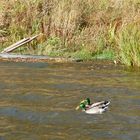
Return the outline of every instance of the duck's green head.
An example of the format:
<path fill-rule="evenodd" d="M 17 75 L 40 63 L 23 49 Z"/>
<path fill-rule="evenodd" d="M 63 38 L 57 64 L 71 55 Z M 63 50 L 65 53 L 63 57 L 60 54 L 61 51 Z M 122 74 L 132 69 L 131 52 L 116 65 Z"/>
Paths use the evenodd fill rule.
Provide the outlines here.
<path fill-rule="evenodd" d="M 83 103 L 86 105 L 90 105 L 90 98 L 86 98 L 86 99 L 81 101 L 80 104 Z"/>
<path fill-rule="evenodd" d="M 86 101 L 89 106 L 90 104 L 90 98 L 87 98 Z"/>
<path fill-rule="evenodd" d="M 87 109 L 86 108 L 86 107 L 84 103 L 80 103 L 80 105 L 76 107 L 76 110 L 80 109 L 79 108 L 83 110 Z"/>

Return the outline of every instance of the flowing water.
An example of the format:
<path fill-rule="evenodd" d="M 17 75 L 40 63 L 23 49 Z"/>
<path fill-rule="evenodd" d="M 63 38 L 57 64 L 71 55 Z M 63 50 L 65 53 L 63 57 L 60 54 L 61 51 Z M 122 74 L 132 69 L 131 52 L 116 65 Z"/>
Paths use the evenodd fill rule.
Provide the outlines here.
<path fill-rule="evenodd" d="M 120 66 L 115 66 L 112 64 L 107 64 L 103 62 L 85 63 L 72 63 L 66 64 L 54 63 L 50 64 L 46 63 L 24 63 L 4 62 L 0 62 L 0 140 L 86 140 L 140 140 L 140 72 L 128 70 Z M 79 102 L 86 97 L 90 97 L 92 101 L 109 100 L 111 103 L 108 111 L 100 115 L 89 115 L 75 109 Z"/>

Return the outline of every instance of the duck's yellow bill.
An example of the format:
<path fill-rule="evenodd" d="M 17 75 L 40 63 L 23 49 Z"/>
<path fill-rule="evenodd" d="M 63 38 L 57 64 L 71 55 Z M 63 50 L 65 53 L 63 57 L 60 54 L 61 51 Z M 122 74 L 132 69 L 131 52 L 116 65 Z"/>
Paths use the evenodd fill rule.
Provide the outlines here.
<path fill-rule="evenodd" d="M 74 109 L 78 110 L 80 107 L 78 106 Z"/>
<path fill-rule="evenodd" d="M 82 104 L 80 103 L 85 103 L 85 100 L 83 100 L 79 103 Z"/>

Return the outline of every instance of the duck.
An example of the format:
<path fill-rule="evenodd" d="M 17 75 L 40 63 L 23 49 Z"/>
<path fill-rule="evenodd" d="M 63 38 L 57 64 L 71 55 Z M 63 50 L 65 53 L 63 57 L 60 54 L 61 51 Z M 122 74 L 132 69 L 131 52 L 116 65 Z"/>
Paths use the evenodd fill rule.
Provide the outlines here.
<path fill-rule="evenodd" d="M 107 110 L 108 108 L 109 103 L 110 105 L 110 101 L 102 101 L 94 103 L 92 103 L 90 102 L 90 98 L 86 98 L 86 99 L 80 102 L 80 103 L 76 108 L 76 110 L 80 109 L 84 112 L 88 114 L 101 114 Z"/>

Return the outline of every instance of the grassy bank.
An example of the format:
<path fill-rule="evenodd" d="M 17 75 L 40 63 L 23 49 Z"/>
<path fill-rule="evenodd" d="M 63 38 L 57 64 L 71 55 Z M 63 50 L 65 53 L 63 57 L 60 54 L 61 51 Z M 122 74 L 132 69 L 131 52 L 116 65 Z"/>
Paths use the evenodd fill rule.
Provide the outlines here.
<path fill-rule="evenodd" d="M 1 50 L 11 44 L 25 37 L 32 36 L 41 33 L 37 40 L 17 50 L 18 53 L 23 53 L 56 56 L 60 56 L 77 58 L 86 59 L 86 60 L 98 58 L 99 59 L 109 59 L 116 60 L 120 62 L 129 66 L 140 66 L 140 10 L 140 4 L 139 0 L 75 0 L 11 0 L 9 1 L 5 0 L 1 0 L 0 9 L 0 44 Z"/>

